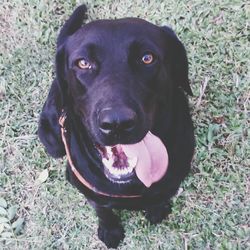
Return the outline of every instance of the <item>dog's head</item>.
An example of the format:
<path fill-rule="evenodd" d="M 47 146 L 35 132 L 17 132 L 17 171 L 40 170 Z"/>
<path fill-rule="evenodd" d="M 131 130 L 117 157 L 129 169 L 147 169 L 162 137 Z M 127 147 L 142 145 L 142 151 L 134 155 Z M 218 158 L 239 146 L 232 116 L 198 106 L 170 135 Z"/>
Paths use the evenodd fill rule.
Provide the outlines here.
<path fill-rule="evenodd" d="M 168 104 L 173 88 L 182 87 L 186 92 L 191 93 L 188 81 L 188 68 L 186 55 L 184 47 L 170 28 L 156 26 L 146 21 L 135 18 L 130 18 L 115 20 L 98 20 L 82 26 L 83 13 L 77 9 L 63 27 L 58 39 L 58 47 L 56 65 L 58 79 L 64 98 L 64 102 L 72 104 L 74 113 L 78 115 L 94 141 L 102 145 L 127 144 L 139 142 L 154 125 L 154 117 L 158 106 Z"/>
<path fill-rule="evenodd" d="M 192 95 L 188 79 L 188 64 L 185 50 L 182 44 L 173 31 L 167 27 L 159 27 L 141 19 L 135 18 L 130 18 L 114 20 L 99 20 L 82 25 L 86 10 L 84 6 L 79 6 L 63 27 L 58 37 L 57 44 L 56 67 L 57 80 L 60 89 L 62 106 L 66 106 L 81 123 L 88 133 L 93 142 L 102 150 L 106 146 L 130 144 L 134 144 L 141 141 L 149 131 L 154 129 L 160 121 L 155 118 L 159 110 L 169 110 L 175 89 L 180 88 Z"/>

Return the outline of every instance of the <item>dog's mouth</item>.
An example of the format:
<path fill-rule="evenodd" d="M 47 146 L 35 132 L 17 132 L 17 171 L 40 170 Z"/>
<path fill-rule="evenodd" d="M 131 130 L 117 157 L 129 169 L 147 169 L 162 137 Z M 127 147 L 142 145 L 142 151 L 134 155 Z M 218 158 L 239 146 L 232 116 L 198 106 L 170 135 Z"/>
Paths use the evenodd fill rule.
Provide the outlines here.
<path fill-rule="evenodd" d="M 104 168 L 104 172 L 107 178 L 113 182 L 118 183 L 126 183 L 130 182 L 135 175 L 136 175 L 141 182 L 147 187 L 150 187 L 152 183 L 159 181 L 163 177 L 166 172 L 168 164 L 168 156 L 167 151 L 165 146 L 159 138 L 150 132 L 148 132 L 144 138 L 140 142 L 133 144 L 119 144 L 112 146 L 102 146 L 98 145 L 97 148 L 101 155 L 102 161 Z"/>
<path fill-rule="evenodd" d="M 121 183 L 126 183 L 130 181 L 134 175 L 135 174 L 134 170 L 136 166 L 138 160 L 136 156 L 132 157 L 128 157 L 123 150 L 123 149 L 122 145 L 118 144 L 119 145 L 111 146 L 98 146 L 98 149 L 101 154 L 102 158 L 102 162 L 104 166 L 104 172 L 107 178 L 114 182 Z"/>

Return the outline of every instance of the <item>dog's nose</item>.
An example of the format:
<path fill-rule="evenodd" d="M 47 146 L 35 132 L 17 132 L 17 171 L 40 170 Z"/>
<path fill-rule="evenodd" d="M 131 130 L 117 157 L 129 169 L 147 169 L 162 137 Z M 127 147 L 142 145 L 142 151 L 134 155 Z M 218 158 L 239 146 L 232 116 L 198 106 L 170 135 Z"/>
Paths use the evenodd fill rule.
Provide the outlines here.
<path fill-rule="evenodd" d="M 103 108 L 99 114 L 99 127 L 103 134 L 109 134 L 113 133 L 118 134 L 125 132 L 129 132 L 133 130 L 136 124 L 137 116 L 135 112 L 132 109 L 123 107 L 125 108 Z"/>

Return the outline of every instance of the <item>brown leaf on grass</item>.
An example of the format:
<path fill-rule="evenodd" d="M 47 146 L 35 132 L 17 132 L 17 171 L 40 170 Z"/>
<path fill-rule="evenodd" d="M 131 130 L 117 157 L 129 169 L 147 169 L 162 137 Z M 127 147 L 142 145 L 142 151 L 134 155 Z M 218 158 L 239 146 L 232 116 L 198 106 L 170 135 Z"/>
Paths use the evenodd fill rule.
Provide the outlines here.
<path fill-rule="evenodd" d="M 221 124 L 225 123 L 225 119 L 224 116 L 216 116 L 212 118 L 213 123 L 220 124 Z"/>
<path fill-rule="evenodd" d="M 47 179 L 49 175 L 49 173 L 48 169 L 44 169 L 39 175 L 38 177 L 35 181 L 35 185 L 39 185 L 45 182 Z"/>

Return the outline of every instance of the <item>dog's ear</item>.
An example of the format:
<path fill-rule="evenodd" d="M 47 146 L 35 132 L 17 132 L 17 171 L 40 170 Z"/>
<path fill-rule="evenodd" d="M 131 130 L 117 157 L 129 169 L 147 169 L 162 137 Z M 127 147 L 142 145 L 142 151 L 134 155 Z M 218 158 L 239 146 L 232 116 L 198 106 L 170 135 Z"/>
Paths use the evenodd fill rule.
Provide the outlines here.
<path fill-rule="evenodd" d="M 87 19 L 87 14 L 86 16 L 87 9 L 85 5 L 80 5 L 80 6 L 76 8 L 70 17 L 65 23 L 60 31 L 60 32 L 57 39 L 57 48 L 58 48 L 65 43 L 66 39 L 73 34 L 82 26 L 83 20 Z"/>
<path fill-rule="evenodd" d="M 167 60 L 171 60 L 170 65 L 173 80 L 177 86 L 182 88 L 186 93 L 192 96 L 193 94 L 190 85 L 188 77 L 188 61 L 185 48 L 172 29 L 166 26 L 162 27 L 162 29 L 164 32 L 167 42 Z"/>
<path fill-rule="evenodd" d="M 65 151 L 61 136 L 61 129 L 59 123 L 59 119 L 63 108 L 67 108 L 66 99 L 67 101 L 67 87 L 66 74 L 65 76 L 67 66 L 65 50 L 65 45 L 67 38 L 75 33 L 82 25 L 83 20 L 86 19 L 86 12 L 87 10 L 85 5 L 81 5 L 76 9 L 70 17 L 65 23 L 60 32 L 58 36 L 57 42 L 56 63 L 56 78 L 53 82 L 46 101 L 43 108 L 40 118 L 38 131 L 38 135 L 41 141 L 44 145 L 51 156 L 55 158 L 61 157 L 65 155 Z"/>
<path fill-rule="evenodd" d="M 62 100 L 63 106 L 66 106 L 67 97 L 67 83 L 66 78 L 67 60 L 67 56 L 65 50 L 65 44 L 69 36 L 73 35 L 77 30 L 81 28 L 83 22 L 87 17 L 86 13 L 87 9 L 85 5 L 80 5 L 82 6 L 77 7 L 73 13 L 63 26 L 58 36 L 57 42 L 56 63 L 56 76 L 60 89 L 62 97 Z"/>
<path fill-rule="evenodd" d="M 40 140 L 44 145 L 47 151 L 52 157 L 57 158 L 65 156 L 65 151 L 63 143 L 61 137 L 61 132 L 59 124 L 59 118 L 61 114 L 62 106 L 61 99 L 62 101 L 61 94 L 60 89 L 59 89 L 57 80 L 54 80 L 53 82 L 46 101 L 43 107 L 42 112 L 40 116 L 38 131 L 38 135 Z"/>

